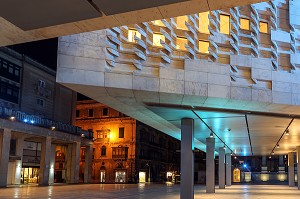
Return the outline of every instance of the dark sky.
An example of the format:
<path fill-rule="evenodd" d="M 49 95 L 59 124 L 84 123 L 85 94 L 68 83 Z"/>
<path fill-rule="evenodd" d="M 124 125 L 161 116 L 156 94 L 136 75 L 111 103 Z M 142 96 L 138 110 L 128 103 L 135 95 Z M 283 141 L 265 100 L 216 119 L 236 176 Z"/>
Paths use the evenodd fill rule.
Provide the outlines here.
<path fill-rule="evenodd" d="M 8 47 L 22 54 L 24 54 L 33 59 L 54 70 L 56 70 L 57 66 L 57 54 L 58 38 L 52 38 L 54 39 L 50 39 L 32 42 L 9 46 Z"/>

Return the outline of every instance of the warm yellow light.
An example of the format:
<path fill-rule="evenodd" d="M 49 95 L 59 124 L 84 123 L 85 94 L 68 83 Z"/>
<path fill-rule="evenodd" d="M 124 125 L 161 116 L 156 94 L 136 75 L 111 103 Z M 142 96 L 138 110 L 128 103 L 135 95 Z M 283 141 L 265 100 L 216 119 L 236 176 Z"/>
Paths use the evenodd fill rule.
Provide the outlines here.
<path fill-rule="evenodd" d="M 185 46 L 188 42 L 186 38 L 181 37 L 177 37 L 176 42 L 176 49 L 182 50 L 186 50 L 186 47 Z"/>
<path fill-rule="evenodd" d="M 199 43 L 199 51 L 200 53 L 204 53 L 208 54 L 209 52 L 209 42 L 208 41 L 204 41 L 200 40 Z"/>
<path fill-rule="evenodd" d="M 184 15 L 186 16 L 181 16 L 177 17 L 176 21 L 177 25 L 177 28 L 180 29 L 184 30 L 188 30 L 187 26 L 185 24 L 186 21 L 188 21 L 188 16 Z"/>
<path fill-rule="evenodd" d="M 165 38 L 163 34 L 155 33 L 153 35 L 153 45 L 156 46 L 162 47 L 162 43 L 161 45 L 160 40 L 165 41 Z"/>
<path fill-rule="evenodd" d="M 230 16 L 226 15 L 220 15 L 220 32 L 224 34 L 229 34 L 230 32 Z"/>
<path fill-rule="evenodd" d="M 164 23 L 163 24 L 161 20 L 155 20 L 154 19 L 153 24 L 159 26 L 163 26 L 164 27 L 165 26 Z"/>
<path fill-rule="evenodd" d="M 261 179 L 264 183 L 265 182 L 269 180 L 269 174 L 261 174 Z"/>
<path fill-rule="evenodd" d="M 266 22 L 260 22 L 260 32 L 263 33 L 268 33 L 268 23 Z"/>
<path fill-rule="evenodd" d="M 279 181 L 283 181 L 287 180 L 287 175 L 285 174 L 278 174 L 277 178 L 278 178 Z"/>
<path fill-rule="evenodd" d="M 131 42 L 135 42 L 136 44 L 135 36 L 139 38 L 140 39 L 141 39 L 141 35 L 137 30 L 129 29 L 128 32 L 128 41 Z"/>
<path fill-rule="evenodd" d="M 240 21 L 240 28 L 246 30 L 250 30 L 250 20 L 248 19 L 241 18 Z"/>
<path fill-rule="evenodd" d="M 208 34 L 210 33 L 209 30 L 209 20 L 208 15 L 209 17 L 209 12 L 202 12 L 204 13 L 199 13 L 199 31 L 202 33 Z"/>

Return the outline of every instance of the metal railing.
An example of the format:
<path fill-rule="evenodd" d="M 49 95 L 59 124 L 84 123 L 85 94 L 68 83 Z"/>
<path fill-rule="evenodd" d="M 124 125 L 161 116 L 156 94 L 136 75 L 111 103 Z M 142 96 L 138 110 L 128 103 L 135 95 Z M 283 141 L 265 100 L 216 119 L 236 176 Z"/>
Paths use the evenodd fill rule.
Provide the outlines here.
<path fill-rule="evenodd" d="M 23 112 L 3 107 L 0 106 L 0 117 L 4 119 L 13 120 L 24 123 L 32 125 L 49 129 L 63 132 L 67 133 L 84 137 L 89 139 L 93 139 L 93 133 L 89 131 L 84 130 L 79 127 L 67 124 L 60 122 L 54 121 L 34 115 L 30 115 Z"/>

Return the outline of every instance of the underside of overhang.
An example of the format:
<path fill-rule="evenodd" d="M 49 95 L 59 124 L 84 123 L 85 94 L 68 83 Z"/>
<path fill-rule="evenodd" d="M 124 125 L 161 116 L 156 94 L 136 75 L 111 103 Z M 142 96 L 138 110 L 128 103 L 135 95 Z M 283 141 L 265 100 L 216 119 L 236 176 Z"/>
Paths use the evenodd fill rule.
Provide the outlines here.
<path fill-rule="evenodd" d="M 210 10 L 222 9 L 232 7 L 261 2 L 266 0 L 241 0 L 237 1 L 233 0 L 222 1 L 214 0 L 168 0 L 140 1 L 126 0 L 122 1 L 112 0 L 53 0 L 49 1 L 43 0 L 26 0 L 22 1 L 16 0 L 2 0 L 0 3 L 0 46 L 4 46 L 56 37 L 97 30 L 119 26 L 142 23 L 143 22 L 202 12 Z"/>

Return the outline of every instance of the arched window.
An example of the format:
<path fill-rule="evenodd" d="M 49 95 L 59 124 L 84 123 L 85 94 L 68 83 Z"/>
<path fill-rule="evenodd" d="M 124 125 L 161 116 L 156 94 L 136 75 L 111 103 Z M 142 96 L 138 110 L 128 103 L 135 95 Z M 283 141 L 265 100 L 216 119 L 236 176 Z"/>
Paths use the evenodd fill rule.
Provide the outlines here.
<path fill-rule="evenodd" d="M 106 146 L 102 146 L 101 151 L 101 156 L 106 156 Z"/>

